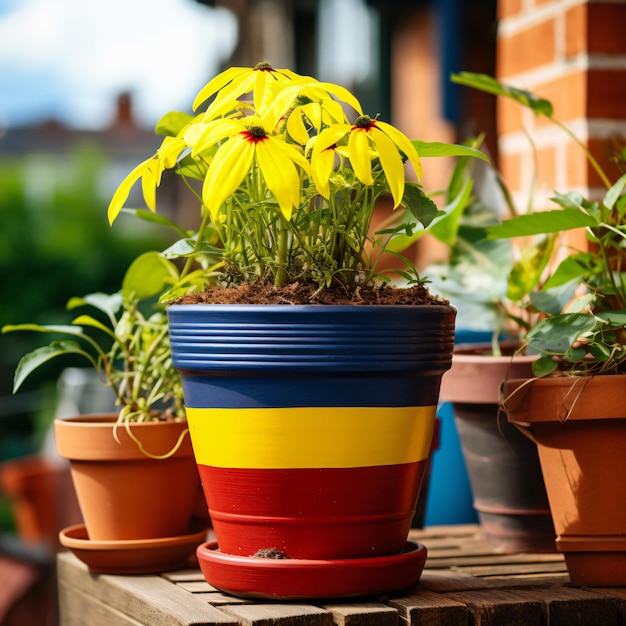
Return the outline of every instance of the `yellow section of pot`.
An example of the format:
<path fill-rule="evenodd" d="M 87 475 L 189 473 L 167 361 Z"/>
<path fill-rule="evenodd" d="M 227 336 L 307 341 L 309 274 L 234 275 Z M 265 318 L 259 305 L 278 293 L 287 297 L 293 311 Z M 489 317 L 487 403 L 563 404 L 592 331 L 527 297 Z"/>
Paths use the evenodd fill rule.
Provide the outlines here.
<path fill-rule="evenodd" d="M 324 407 L 268 408 L 187 408 L 187 417 L 197 464 L 219 467 L 273 469 L 312 468 L 342 468 L 390 465 L 418 462 L 429 456 L 435 421 L 436 406 L 421 406 L 417 407 Z"/>

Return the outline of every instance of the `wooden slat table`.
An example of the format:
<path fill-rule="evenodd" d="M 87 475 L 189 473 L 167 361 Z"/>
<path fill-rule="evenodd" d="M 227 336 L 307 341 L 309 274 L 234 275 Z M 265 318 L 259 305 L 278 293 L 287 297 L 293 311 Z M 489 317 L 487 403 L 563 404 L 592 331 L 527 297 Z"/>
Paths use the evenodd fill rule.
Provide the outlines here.
<path fill-rule="evenodd" d="M 479 526 L 443 526 L 411 531 L 411 539 L 426 544 L 430 553 L 419 585 L 397 596 L 373 598 L 369 600 L 331 603 L 276 603 L 241 599 L 219 592 L 206 583 L 199 569 L 144 576 L 94 575 L 69 552 L 58 555 L 58 582 L 62 626 L 189 626 L 193 625 L 290 626 L 394 626 L 398 625 L 457 626 L 463 625 L 500 626 L 505 624 L 531 626 L 626 625 L 626 589 L 579 588 L 571 586 L 563 558 L 557 554 L 496 554 L 482 539 Z"/>

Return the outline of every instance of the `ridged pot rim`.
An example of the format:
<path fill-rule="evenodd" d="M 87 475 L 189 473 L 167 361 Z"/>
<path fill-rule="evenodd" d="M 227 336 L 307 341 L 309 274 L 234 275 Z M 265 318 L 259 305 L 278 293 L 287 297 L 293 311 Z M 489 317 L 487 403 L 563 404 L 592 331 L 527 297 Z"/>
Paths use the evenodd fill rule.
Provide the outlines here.
<path fill-rule="evenodd" d="M 53 426 L 57 451 L 62 458 L 72 460 L 95 460 L 100 461 L 116 459 L 125 460 L 150 460 L 149 456 L 143 452 L 127 433 L 123 425 L 117 428 L 118 443 L 113 434 L 114 426 L 117 420 L 117 413 L 106 414 L 91 414 L 54 418 Z M 131 424 L 131 430 L 149 454 L 162 455 L 173 448 L 181 435 L 188 427 L 186 419 Z M 177 458 L 189 456 L 193 456 L 189 435 L 186 434 L 182 444 L 173 456 Z M 79 433 L 78 437 L 73 433 Z"/>
<path fill-rule="evenodd" d="M 448 304 L 432 304 L 428 303 L 411 305 L 399 304 L 366 304 L 352 303 L 332 305 L 326 304 L 269 304 L 247 303 L 228 304 L 226 303 L 201 303 L 187 304 L 184 303 L 180 304 L 172 304 L 168 305 L 167 310 L 200 310 L 209 308 L 214 309 L 222 309 L 227 308 L 234 311 L 238 310 L 263 309 L 270 311 L 274 310 L 278 311 L 297 310 L 309 311 L 316 310 L 323 310 L 334 313 L 353 309 L 372 310 L 414 309 L 425 310 L 443 310 L 456 312 L 456 308 Z"/>
<path fill-rule="evenodd" d="M 560 422 L 564 424 L 575 421 L 589 421 L 609 419 L 626 419 L 626 408 L 623 401 L 626 382 L 626 374 L 615 375 L 571 376 L 548 376 L 540 378 L 527 378 L 509 379 L 503 382 L 501 406 L 510 422 L 524 425 L 531 424 Z"/>
<path fill-rule="evenodd" d="M 446 371 L 450 366 L 454 337 L 455 309 L 448 305 L 337 305 L 241 305 L 185 304 L 168 307 L 169 336 L 174 366 L 178 371 L 281 371 L 286 375 L 325 371 L 332 365 L 335 372 L 368 371 Z"/>

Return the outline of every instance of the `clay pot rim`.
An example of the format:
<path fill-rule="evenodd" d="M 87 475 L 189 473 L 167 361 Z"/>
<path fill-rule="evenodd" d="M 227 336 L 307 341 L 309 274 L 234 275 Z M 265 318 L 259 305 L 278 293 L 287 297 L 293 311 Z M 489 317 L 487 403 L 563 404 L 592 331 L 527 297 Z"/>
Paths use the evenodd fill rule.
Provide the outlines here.
<path fill-rule="evenodd" d="M 113 413 L 104 414 L 90 414 L 68 417 L 56 418 L 53 423 L 57 452 L 63 458 L 74 460 L 109 460 L 114 458 L 132 460 L 138 459 L 151 460 L 130 437 L 122 425 L 116 431 L 121 444 L 113 437 L 113 427 L 117 420 L 117 414 Z M 163 454 L 172 449 L 183 431 L 188 428 L 186 420 L 131 423 L 131 430 L 150 454 Z M 185 456 L 194 456 L 188 432 L 181 446 L 173 456 L 177 458 Z M 158 441 L 163 437 L 160 433 L 167 433 L 166 447 Z M 74 432 L 81 432 L 77 440 L 69 439 Z M 92 441 L 95 436 L 98 441 Z"/>
<path fill-rule="evenodd" d="M 624 374 L 610 375 L 576 376 L 567 375 L 532 378 L 510 379 L 503 381 L 501 406 L 509 422 L 524 425 L 536 423 L 552 423 L 559 422 L 565 425 L 572 421 L 588 421 L 604 419 L 626 419 L 626 411 L 622 402 L 609 401 L 609 397 L 622 397 L 626 378 Z M 580 411 L 582 393 L 586 402 L 593 406 L 593 412 Z M 561 394 L 554 391 L 560 390 Z"/>

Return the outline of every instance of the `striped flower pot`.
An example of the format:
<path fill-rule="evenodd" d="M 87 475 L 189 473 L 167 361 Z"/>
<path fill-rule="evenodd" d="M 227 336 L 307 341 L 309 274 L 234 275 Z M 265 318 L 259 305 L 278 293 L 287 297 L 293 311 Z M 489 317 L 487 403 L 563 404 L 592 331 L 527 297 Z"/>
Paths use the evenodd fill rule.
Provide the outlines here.
<path fill-rule="evenodd" d="M 454 309 L 445 305 L 405 306 L 172 305 L 168 310 L 173 361 L 182 378 L 191 438 L 220 553 L 240 557 L 275 557 L 328 562 L 403 555 L 431 444 L 441 376 L 450 367 L 454 336 Z M 220 589 L 219 580 L 208 580 Z"/>

